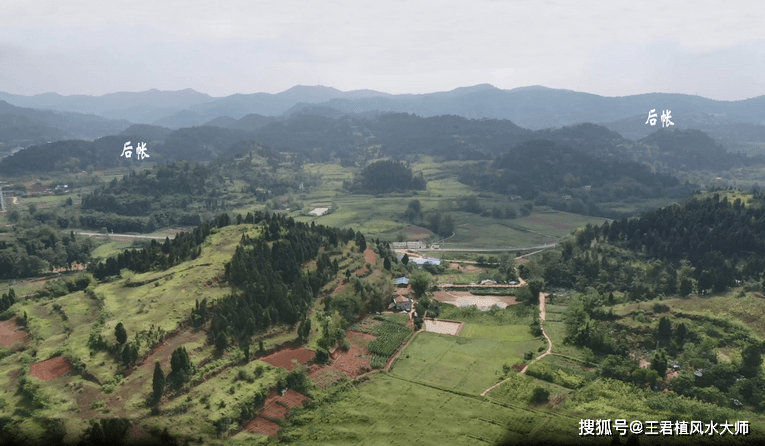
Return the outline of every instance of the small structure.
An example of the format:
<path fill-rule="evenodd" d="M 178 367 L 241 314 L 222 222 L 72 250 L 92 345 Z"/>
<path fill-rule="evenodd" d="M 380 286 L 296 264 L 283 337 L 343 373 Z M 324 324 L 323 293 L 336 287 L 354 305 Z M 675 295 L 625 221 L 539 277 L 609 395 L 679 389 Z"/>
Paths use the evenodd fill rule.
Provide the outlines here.
<path fill-rule="evenodd" d="M 427 258 L 410 258 L 410 262 L 412 262 L 420 266 L 428 264 L 436 266 L 440 266 L 441 262 L 441 260 L 437 258 L 429 257 Z"/>
<path fill-rule="evenodd" d="M 396 286 L 401 287 L 406 287 L 409 283 L 409 279 L 406 277 L 400 277 L 396 279 Z"/>
<path fill-rule="evenodd" d="M 393 303 L 396 309 L 404 311 L 410 311 L 412 307 L 412 300 L 404 296 L 398 296 L 393 299 Z"/>
<path fill-rule="evenodd" d="M 480 281 L 480 285 L 496 285 L 497 283 L 496 281 L 488 279 L 487 279 Z"/>

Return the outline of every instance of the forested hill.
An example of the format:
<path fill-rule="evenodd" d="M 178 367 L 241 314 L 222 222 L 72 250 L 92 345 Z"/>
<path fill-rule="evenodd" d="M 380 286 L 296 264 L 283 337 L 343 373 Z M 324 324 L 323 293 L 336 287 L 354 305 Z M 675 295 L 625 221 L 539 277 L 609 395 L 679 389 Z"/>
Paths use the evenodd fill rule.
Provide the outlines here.
<path fill-rule="evenodd" d="M 666 174 L 654 173 L 646 166 L 632 161 L 623 161 L 613 158 L 593 157 L 579 150 L 547 140 L 534 140 L 519 144 L 497 158 L 489 165 L 476 165 L 463 169 L 460 182 L 503 194 L 518 195 L 525 199 L 534 199 L 536 203 L 584 214 L 603 215 L 598 207 L 598 203 L 625 199 L 629 197 L 646 198 L 667 196 L 681 198 L 687 196 L 691 189 L 681 185 L 676 178 Z"/>
<path fill-rule="evenodd" d="M 746 161 L 746 157 L 738 153 L 729 153 L 721 146 L 715 143 L 713 139 L 703 132 L 696 130 L 661 129 L 656 132 L 640 140 L 639 143 L 653 146 L 659 150 L 655 158 L 669 168 L 681 170 L 726 169 L 743 165 Z"/>
<path fill-rule="evenodd" d="M 693 197 L 684 202 L 647 212 L 636 218 L 619 220 L 596 227 L 589 226 L 577 232 L 575 238 L 561 243 L 559 250 L 551 252 L 545 259 L 545 278 L 549 284 L 582 288 L 589 285 L 603 292 L 618 290 L 626 292 L 632 299 L 643 300 L 662 295 L 687 295 L 693 292 L 722 291 L 740 281 L 761 281 L 765 270 L 765 195 L 758 193 L 743 199 L 728 200 L 727 196 L 719 195 Z"/>

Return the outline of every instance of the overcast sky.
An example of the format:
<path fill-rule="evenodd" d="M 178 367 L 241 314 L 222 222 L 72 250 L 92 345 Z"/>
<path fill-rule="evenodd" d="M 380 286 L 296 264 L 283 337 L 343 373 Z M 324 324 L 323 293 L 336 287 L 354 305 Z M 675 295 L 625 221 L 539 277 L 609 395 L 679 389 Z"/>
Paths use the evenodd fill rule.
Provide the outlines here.
<path fill-rule="evenodd" d="M 192 89 L 215 96 L 260 92 L 276 93 L 297 85 L 325 85 L 343 90 L 370 89 L 391 93 L 426 93 L 485 83 L 505 89 L 534 85 L 582 91 L 611 97 L 654 92 L 697 94 L 711 99 L 736 100 L 765 95 L 765 8 L 755 0 L 694 1 L 582 0 L 571 1 L 481 0 L 462 1 L 268 0 L 128 0 L 1 0 L 0 9 L 0 91 L 28 95 L 49 92 L 97 95 L 120 91 Z"/>

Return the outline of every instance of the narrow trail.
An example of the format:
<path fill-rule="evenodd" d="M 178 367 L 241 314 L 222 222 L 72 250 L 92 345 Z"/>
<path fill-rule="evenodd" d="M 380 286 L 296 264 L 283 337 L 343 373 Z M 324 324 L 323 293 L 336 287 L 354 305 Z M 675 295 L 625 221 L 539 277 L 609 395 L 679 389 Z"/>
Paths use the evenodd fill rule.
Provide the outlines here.
<path fill-rule="evenodd" d="M 548 347 L 547 351 L 539 356 L 523 367 L 523 368 L 520 372 L 521 374 L 525 374 L 529 365 L 541 359 L 550 354 L 551 354 L 553 345 L 551 340 L 545 331 L 543 326 L 541 326 L 543 334 L 548 343 Z M 547 293 L 540 293 L 539 298 L 540 321 L 545 321 L 546 317 L 546 301 Z M 484 396 L 491 391 L 498 387 L 506 381 L 505 379 L 488 388 L 481 393 L 481 396 Z"/>

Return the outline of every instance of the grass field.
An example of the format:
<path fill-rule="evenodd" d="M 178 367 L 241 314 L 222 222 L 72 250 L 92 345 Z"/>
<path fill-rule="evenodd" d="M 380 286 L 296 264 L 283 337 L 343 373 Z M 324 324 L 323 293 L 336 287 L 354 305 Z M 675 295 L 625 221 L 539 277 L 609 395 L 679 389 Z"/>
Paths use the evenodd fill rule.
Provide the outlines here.
<path fill-rule="evenodd" d="M 412 164 L 413 171 L 423 173 L 427 182 L 427 190 L 388 194 L 384 196 L 352 194 L 343 189 L 343 181 L 352 179 L 356 169 L 343 167 L 336 164 L 309 164 L 304 166 L 305 171 L 321 177 L 319 186 L 308 192 L 303 200 L 305 209 L 290 213 L 297 220 L 360 230 L 368 236 L 390 241 L 407 237 L 401 230 L 411 224 L 404 216 L 408 202 L 415 199 L 420 201 L 426 221 L 415 221 L 417 225 L 427 226 L 427 215 L 436 210 L 450 214 L 455 224 L 455 235 L 446 242 L 446 248 L 474 248 L 525 247 L 554 242 L 571 232 L 574 228 L 588 223 L 601 224 L 605 219 L 551 211 L 543 207 L 527 218 L 498 219 L 460 211 L 458 201 L 467 196 L 480 196 L 480 204 L 488 209 L 494 206 L 501 208 L 518 207 L 521 203 L 512 201 L 502 195 L 476 190 L 459 182 L 456 174 L 462 167 L 459 162 L 434 163 L 431 157 L 424 156 Z M 320 217 L 302 215 L 311 202 L 331 202 L 334 207 L 330 213 Z"/>
<path fill-rule="evenodd" d="M 500 380 L 503 374 L 501 366 L 522 360 L 524 352 L 537 351 L 539 347 L 546 346 L 543 342 L 534 339 L 514 342 L 453 336 L 424 332 L 418 334 L 402 353 L 391 369 L 392 373 L 396 376 L 446 389 L 478 394 Z"/>
<path fill-rule="evenodd" d="M 293 427 L 285 429 L 281 436 L 284 440 L 297 444 L 326 445 L 410 445 L 414 444 L 426 446 L 493 444 L 506 435 L 509 428 L 513 439 L 521 440 L 532 438 L 541 440 L 548 438 L 553 441 L 573 437 L 578 431 L 578 420 L 514 405 L 503 406 L 486 400 L 457 394 L 382 375 L 374 377 L 368 383 L 346 390 L 333 404 L 325 404 L 313 410 L 301 412 L 292 419 Z M 553 424 L 557 429 L 548 429 Z"/>
<path fill-rule="evenodd" d="M 488 339 L 513 342 L 520 341 L 524 341 L 534 339 L 534 337 L 531 333 L 528 325 L 507 325 L 503 326 L 481 325 L 473 323 L 467 323 L 460 334 L 460 336 L 473 338 Z"/>

